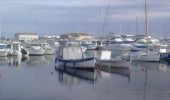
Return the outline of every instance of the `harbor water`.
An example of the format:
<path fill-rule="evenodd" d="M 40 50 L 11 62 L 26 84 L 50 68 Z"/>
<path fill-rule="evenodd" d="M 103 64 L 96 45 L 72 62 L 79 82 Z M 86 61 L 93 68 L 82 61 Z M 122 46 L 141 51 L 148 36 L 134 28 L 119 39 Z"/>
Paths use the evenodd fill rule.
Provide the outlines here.
<path fill-rule="evenodd" d="M 55 60 L 55 56 L 31 56 L 27 58 L 9 57 L 1 57 L 0 60 L 0 100 L 169 100 L 170 96 L 170 67 L 167 62 L 160 63 L 150 62 L 131 62 L 129 69 L 111 69 L 107 67 L 105 68 L 97 68 L 94 70 L 73 69 L 69 68 L 69 69 L 65 68 L 61 69 L 56 68 Z"/>

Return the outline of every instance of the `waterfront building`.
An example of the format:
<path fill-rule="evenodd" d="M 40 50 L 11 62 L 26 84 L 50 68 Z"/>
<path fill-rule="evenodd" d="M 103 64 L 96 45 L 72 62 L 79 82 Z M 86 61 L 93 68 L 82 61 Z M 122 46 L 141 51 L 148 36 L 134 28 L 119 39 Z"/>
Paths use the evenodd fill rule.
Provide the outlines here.
<path fill-rule="evenodd" d="M 39 39 L 39 36 L 35 33 L 16 33 L 15 35 L 15 39 L 21 41 L 34 41 Z"/>
<path fill-rule="evenodd" d="M 90 41 L 88 40 L 94 40 L 94 38 L 91 34 L 81 33 L 66 33 L 68 34 L 61 35 L 60 38 L 64 40 L 78 40 L 79 41 L 86 40 Z"/>

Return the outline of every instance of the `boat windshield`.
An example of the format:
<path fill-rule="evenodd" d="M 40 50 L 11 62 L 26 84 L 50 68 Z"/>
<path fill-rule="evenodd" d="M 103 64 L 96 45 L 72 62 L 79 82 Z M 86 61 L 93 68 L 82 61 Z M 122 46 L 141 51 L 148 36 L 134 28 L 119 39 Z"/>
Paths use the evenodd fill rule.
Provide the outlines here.
<path fill-rule="evenodd" d="M 66 46 L 78 46 L 80 44 L 77 42 L 66 42 Z"/>
<path fill-rule="evenodd" d="M 31 44 L 31 46 L 41 46 L 38 44 Z"/>
<path fill-rule="evenodd" d="M 46 48 L 51 46 L 47 43 L 43 43 L 42 45 L 41 43 L 41 46 Z"/>
<path fill-rule="evenodd" d="M 124 42 L 122 41 L 110 41 L 109 44 L 122 44 Z"/>
<path fill-rule="evenodd" d="M 7 47 L 7 45 L 0 45 L 0 49 L 6 49 Z"/>

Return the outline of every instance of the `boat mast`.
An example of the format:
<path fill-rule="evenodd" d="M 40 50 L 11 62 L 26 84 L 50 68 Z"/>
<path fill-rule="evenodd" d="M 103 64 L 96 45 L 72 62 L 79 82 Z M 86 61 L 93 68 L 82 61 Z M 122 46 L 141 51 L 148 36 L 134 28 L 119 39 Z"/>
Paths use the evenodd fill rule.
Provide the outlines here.
<path fill-rule="evenodd" d="M 103 8 L 103 4 L 102 6 L 103 0 L 100 0 L 100 20 L 102 25 L 102 14 L 103 12 L 102 13 Z M 102 41 L 102 32 L 100 32 L 100 38 Z"/>
<path fill-rule="evenodd" d="M 122 32 L 122 25 L 120 23 L 119 30 L 120 35 Z"/>
<path fill-rule="evenodd" d="M 147 51 L 149 51 L 149 46 L 148 33 L 148 20 L 147 7 L 147 1 L 145 0 L 145 36 L 147 40 Z"/>
<path fill-rule="evenodd" d="M 2 42 L 2 38 L 3 30 L 3 21 L 1 20 L 3 20 L 2 16 L 3 16 L 1 12 L 1 18 L 0 16 L 1 23 L 0 21 L 1 29 L 0 38 L 0 42 Z"/>
<path fill-rule="evenodd" d="M 136 36 L 138 33 L 138 17 L 136 17 L 136 31 L 135 29 L 136 32 Z"/>

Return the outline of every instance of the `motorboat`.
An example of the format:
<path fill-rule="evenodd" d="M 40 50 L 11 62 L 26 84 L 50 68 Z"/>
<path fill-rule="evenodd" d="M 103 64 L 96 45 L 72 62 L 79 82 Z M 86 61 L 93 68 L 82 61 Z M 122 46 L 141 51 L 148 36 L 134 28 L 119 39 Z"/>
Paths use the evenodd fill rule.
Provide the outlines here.
<path fill-rule="evenodd" d="M 45 51 L 40 45 L 39 43 L 28 43 L 27 45 L 26 43 L 26 48 L 29 52 L 29 55 L 37 56 L 41 56 L 44 55 L 44 51 Z"/>
<path fill-rule="evenodd" d="M 9 45 L 11 45 L 11 50 L 10 55 L 13 56 L 22 56 L 21 47 L 21 43 L 19 42 L 13 42 Z"/>
<path fill-rule="evenodd" d="M 88 49 L 86 50 L 95 50 L 97 46 L 97 41 L 82 41 L 82 44 L 81 45 L 86 48 Z"/>
<path fill-rule="evenodd" d="M 136 40 L 133 44 L 133 48 L 131 48 L 131 50 L 132 52 L 143 51 L 147 49 L 147 40 L 145 39 L 138 39 L 140 40 Z"/>
<path fill-rule="evenodd" d="M 51 55 L 55 53 L 55 50 L 47 43 L 42 43 L 40 44 L 41 46 L 44 50 L 44 55 Z"/>
<path fill-rule="evenodd" d="M 10 55 L 10 48 L 8 48 L 8 45 L 4 43 L 0 43 L 0 57 L 5 57 Z"/>
<path fill-rule="evenodd" d="M 115 39 L 110 39 L 108 43 L 108 45 L 104 45 L 103 48 L 107 49 L 105 50 L 110 50 L 112 52 L 112 56 L 115 56 L 123 54 L 125 52 L 130 52 L 130 50 L 134 47 L 130 44 L 128 44 L 124 43 L 123 39 L 121 38 L 113 38 Z"/>
<path fill-rule="evenodd" d="M 141 61 L 152 62 L 156 62 L 160 61 L 160 53 L 159 52 L 147 51 L 139 51 L 137 52 L 132 52 L 130 55 L 130 61 Z"/>

